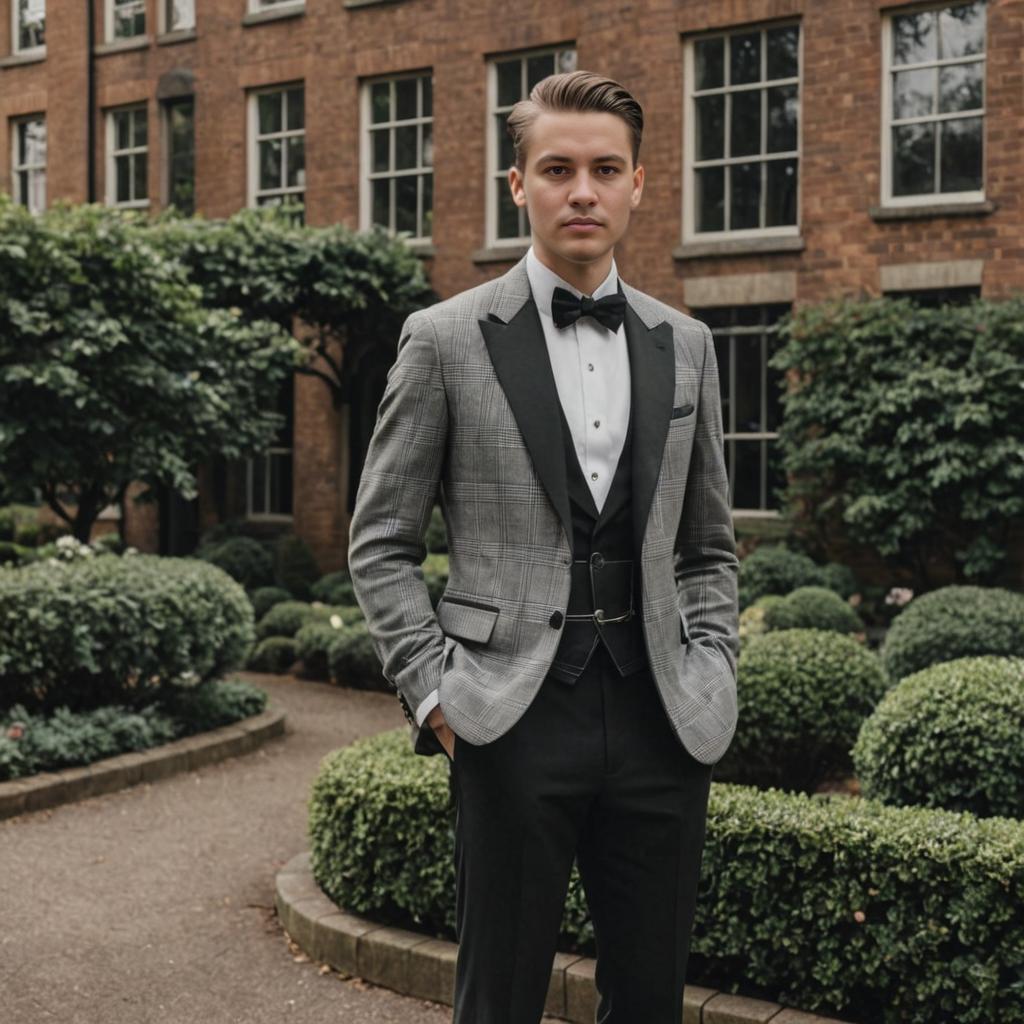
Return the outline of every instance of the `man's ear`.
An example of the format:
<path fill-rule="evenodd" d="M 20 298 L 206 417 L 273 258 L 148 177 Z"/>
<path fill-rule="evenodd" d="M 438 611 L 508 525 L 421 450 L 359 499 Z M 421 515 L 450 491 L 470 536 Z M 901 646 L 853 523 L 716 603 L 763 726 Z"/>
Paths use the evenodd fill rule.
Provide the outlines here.
<path fill-rule="evenodd" d="M 631 198 L 631 209 L 636 209 L 639 205 L 642 193 L 644 180 L 644 169 L 643 165 L 638 165 L 634 171 Z"/>
<path fill-rule="evenodd" d="M 523 208 L 527 205 L 523 175 L 514 164 L 509 167 L 507 176 L 513 200 L 516 205 Z"/>

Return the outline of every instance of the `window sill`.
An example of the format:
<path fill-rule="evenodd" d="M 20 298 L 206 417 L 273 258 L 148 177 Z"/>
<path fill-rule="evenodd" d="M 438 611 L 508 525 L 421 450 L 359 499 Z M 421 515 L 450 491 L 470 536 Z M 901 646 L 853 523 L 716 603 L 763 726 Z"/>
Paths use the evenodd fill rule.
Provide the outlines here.
<path fill-rule="evenodd" d="M 172 31 L 160 34 L 156 37 L 156 42 L 158 46 L 163 46 L 192 41 L 197 40 L 197 33 L 195 28 L 191 28 Z"/>
<path fill-rule="evenodd" d="M 797 252 L 805 249 L 805 243 L 801 235 L 751 238 L 691 241 L 679 245 L 673 249 L 672 255 L 674 260 L 682 260 L 711 257 L 783 252 Z"/>
<path fill-rule="evenodd" d="M 100 56 L 127 51 L 139 50 L 148 48 L 152 42 L 152 38 L 149 34 L 141 36 L 105 42 L 96 45 L 93 52 L 95 56 Z"/>
<path fill-rule="evenodd" d="M 869 216 L 876 221 L 884 221 L 952 216 L 989 215 L 999 207 L 993 200 L 965 202 L 942 202 L 918 205 L 896 206 L 874 206 L 869 208 Z"/>
<path fill-rule="evenodd" d="M 0 68 L 9 68 L 41 62 L 46 59 L 46 50 L 44 48 L 40 50 L 23 53 L 16 53 L 4 58 L 0 59 Z"/>
<path fill-rule="evenodd" d="M 282 7 L 249 12 L 242 17 L 242 25 L 247 27 L 264 23 L 303 16 L 306 10 L 304 2 L 300 2 Z"/>
<path fill-rule="evenodd" d="M 416 256 L 423 258 L 433 258 L 436 252 L 435 247 L 432 241 L 419 241 L 417 242 L 407 242 L 406 245 Z"/>
<path fill-rule="evenodd" d="M 529 243 L 525 244 L 504 246 L 477 249 L 471 256 L 472 262 L 477 263 L 515 262 L 524 257 L 529 248 Z"/>
<path fill-rule="evenodd" d="M 344 0 L 343 7 L 350 9 L 372 6 L 377 6 L 399 2 L 403 0 Z"/>

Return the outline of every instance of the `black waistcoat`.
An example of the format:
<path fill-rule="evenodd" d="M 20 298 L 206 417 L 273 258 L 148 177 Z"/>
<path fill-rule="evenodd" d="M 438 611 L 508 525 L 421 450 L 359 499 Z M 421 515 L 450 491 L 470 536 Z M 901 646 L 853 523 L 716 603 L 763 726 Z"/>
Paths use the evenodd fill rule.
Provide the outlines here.
<path fill-rule="evenodd" d="M 621 675 L 626 675 L 648 666 L 640 608 L 641 588 L 639 551 L 634 553 L 632 535 L 632 467 L 633 408 L 631 404 L 628 428 L 609 492 L 599 513 L 576 454 L 571 431 L 559 402 L 573 533 L 572 584 L 567 612 L 571 614 L 586 613 L 602 607 L 606 618 L 622 614 L 629 608 L 632 591 L 633 618 L 625 622 L 598 625 L 592 620 L 566 619 L 561 640 L 548 674 L 564 682 L 573 683 L 585 667 L 599 643 L 604 643 Z"/>

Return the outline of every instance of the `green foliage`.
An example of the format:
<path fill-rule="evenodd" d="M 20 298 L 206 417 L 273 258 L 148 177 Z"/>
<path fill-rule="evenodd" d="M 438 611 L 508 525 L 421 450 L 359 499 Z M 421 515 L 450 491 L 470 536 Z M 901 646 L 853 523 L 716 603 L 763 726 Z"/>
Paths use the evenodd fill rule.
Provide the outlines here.
<path fill-rule="evenodd" d="M 894 808 L 863 799 L 812 797 L 714 782 L 711 788 L 691 960 L 721 988 L 757 989 L 779 1001 L 825 1015 L 890 1024 L 933 1024 L 941 1019 L 974 1024 L 1024 1020 L 1024 921 L 1019 910 L 1024 888 L 1024 826 L 1017 822 L 918 808 Z M 455 938 L 454 820 L 447 758 L 415 756 L 404 728 L 361 740 L 323 758 L 308 801 L 312 872 L 321 889 L 342 908 L 389 923 L 414 924 L 431 933 Z M 563 919 L 561 948 L 594 954 L 576 867 Z"/>
<path fill-rule="evenodd" d="M 742 611 L 761 597 L 768 595 L 785 595 L 802 586 L 824 586 L 837 591 L 844 599 L 856 591 L 856 582 L 851 571 L 844 566 L 836 565 L 820 566 L 804 553 L 791 550 L 780 544 L 761 544 L 740 561 L 738 582 L 739 588 L 739 606 Z"/>
<path fill-rule="evenodd" d="M 236 536 L 197 550 L 196 557 L 208 562 L 220 568 L 247 589 L 255 589 L 270 585 L 273 581 L 273 561 L 272 556 L 265 546 L 253 538 L 242 536 Z"/>
<path fill-rule="evenodd" d="M 284 588 L 277 586 L 267 586 L 257 588 L 248 594 L 253 607 L 255 617 L 257 621 L 261 620 L 271 608 L 284 602 L 293 600 L 291 594 Z"/>
<path fill-rule="evenodd" d="M 801 307 L 778 325 L 782 346 L 770 362 L 795 382 L 782 398 L 785 409 L 778 440 L 791 481 L 786 489 L 784 513 L 795 525 L 798 535 L 826 549 L 862 544 L 911 574 L 912 587 L 919 591 L 951 576 L 958 582 L 996 582 L 1001 573 L 1013 571 L 1007 559 L 1010 530 L 1024 515 L 1024 388 L 1019 387 L 1024 355 L 1024 293 L 1010 299 L 928 309 L 905 299 L 846 299 Z"/>
<path fill-rule="evenodd" d="M 880 653 L 889 675 L 896 680 L 936 663 L 973 655 L 1024 656 L 1024 595 L 1003 589 L 962 585 L 944 587 L 914 598 L 895 619 L 884 640 Z"/>
<path fill-rule="evenodd" d="M 293 638 L 300 628 L 308 622 L 316 620 L 323 621 L 325 616 L 309 603 L 291 600 L 275 603 L 257 624 L 256 633 L 258 638 L 280 637 Z"/>
<path fill-rule="evenodd" d="M 300 674 L 304 678 L 328 681 L 330 652 L 335 642 L 344 635 L 340 629 L 326 622 L 310 622 L 301 627 L 295 635 L 294 641 L 296 657 L 302 662 Z"/>
<path fill-rule="evenodd" d="M 845 633 L 855 633 L 863 631 L 863 624 L 854 609 L 835 592 L 827 588 L 819 586 L 804 586 L 798 588 L 766 607 L 764 613 L 764 626 L 767 631 L 801 628 L 812 628 Z"/>
<path fill-rule="evenodd" d="M 438 554 L 428 554 L 421 567 L 428 592 L 432 605 L 436 607 L 447 585 L 449 573 L 449 560 L 447 554 L 436 553 Z"/>
<path fill-rule="evenodd" d="M 431 518 L 425 536 L 425 545 L 428 552 L 435 553 L 447 553 L 448 549 L 446 526 L 440 506 L 436 504 L 432 511 Z"/>
<path fill-rule="evenodd" d="M 811 792 L 830 774 L 851 768 L 849 753 L 865 720 L 890 685 L 878 657 L 851 637 L 819 629 L 789 629 L 766 633 L 742 649 L 738 665 L 738 722 L 736 732 L 726 753 L 716 766 L 716 778 Z"/>
<path fill-rule="evenodd" d="M 863 725 L 852 755 L 864 795 L 892 804 L 938 807 L 984 816 L 1001 815 L 1024 820 L 1024 659 L 989 656 L 950 660 L 905 677 L 886 695 Z"/>
<path fill-rule="evenodd" d="M 47 503 L 84 541 L 103 506 L 121 501 L 131 480 L 148 484 L 143 499 L 153 499 L 155 485 L 166 484 L 189 498 L 196 494 L 195 466 L 216 454 L 236 459 L 266 448 L 280 427 L 281 415 L 272 410 L 280 382 L 293 371 L 302 348 L 275 322 L 243 319 L 238 309 L 204 307 L 201 289 L 190 283 L 187 267 L 157 244 L 146 216 L 96 205 L 73 206 L 61 201 L 35 217 L 0 193 L 0 409 L 0 493 L 36 485 Z"/>
<path fill-rule="evenodd" d="M 312 597 L 316 600 L 333 605 L 353 605 L 357 603 L 348 570 L 339 570 L 327 574 L 312 584 L 310 588 Z"/>
<path fill-rule="evenodd" d="M 277 636 L 268 636 L 258 642 L 250 656 L 246 667 L 251 670 L 281 674 L 287 673 L 296 659 L 296 650 L 294 641 L 290 638 Z"/>
<path fill-rule="evenodd" d="M 338 685 L 354 688 L 394 692 L 392 686 L 385 680 L 364 619 L 360 619 L 349 624 L 345 624 L 327 651 L 328 665 L 331 681 Z"/>
<path fill-rule="evenodd" d="M 311 596 L 311 586 L 318 580 L 320 573 L 313 554 L 306 542 L 294 533 L 286 533 L 275 540 L 273 547 L 273 567 L 275 583 L 286 590 L 294 597 L 300 600 L 309 600 Z"/>
<path fill-rule="evenodd" d="M 62 703 L 74 710 L 121 703 L 135 705 L 149 702 L 163 687 L 191 688 L 242 664 L 253 640 L 253 611 L 243 589 L 221 570 L 198 560 L 136 555 L 119 558 L 110 555 L 64 562 L 48 561 L 0 571 L 0 709 L 20 702 L 31 710 L 51 710 Z"/>

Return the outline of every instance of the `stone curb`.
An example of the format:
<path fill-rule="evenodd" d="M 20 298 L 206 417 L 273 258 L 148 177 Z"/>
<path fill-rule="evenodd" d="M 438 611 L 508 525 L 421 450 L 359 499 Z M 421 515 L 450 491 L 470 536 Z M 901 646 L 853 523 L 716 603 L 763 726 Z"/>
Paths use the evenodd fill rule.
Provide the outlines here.
<path fill-rule="evenodd" d="M 255 750 L 268 740 L 285 733 L 285 711 L 273 709 L 222 727 L 178 740 L 144 751 L 128 753 L 100 760 L 88 765 L 51 772 L 42 772 L 26 778 L 0 782 L 0 819 L 47 808 L 123 789 L 141 782 L 151 782 Z"/>
<path fill-rule="evenodd" d="M 453 1005 L 457 944 L 399 928 L 382 925 L 342 910 L 321 891 L 311 872 L 311 854 L 307 851 L 293 856 L 275 876 L 275 907 L 282 926 L 308 956 L 345 974 L 359 977 L 404 995 Z M 764 1001 L 694 986 L 685 986 L 682 1024 L 839 1024 L 843 1022 Z M 594 1024 L 598 996 L 594 982 L 595 959 L 561 952 L 556 954 L 544 1013 L 579 1024 Z"/>

